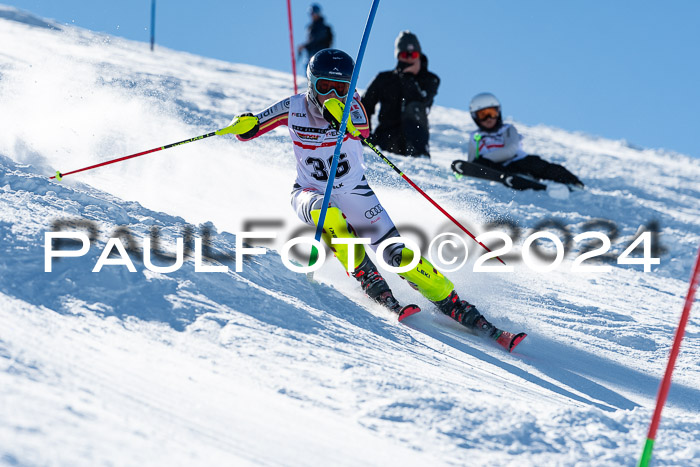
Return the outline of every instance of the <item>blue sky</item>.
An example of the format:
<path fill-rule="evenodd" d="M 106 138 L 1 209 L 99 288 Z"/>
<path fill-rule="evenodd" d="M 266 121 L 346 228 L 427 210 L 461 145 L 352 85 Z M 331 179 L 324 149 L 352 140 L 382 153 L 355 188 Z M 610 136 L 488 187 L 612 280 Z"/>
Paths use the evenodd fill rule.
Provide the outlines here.
<path fill-rule="evenodd" d="M 528 125 L 542 124 L 625 141 L 636 146 L 668 149 L 700 158 L 700 118 L 695 114 L 700 100 L 700 26 L 700 1 L 672 0 L 665 2 L 619 0 L 563 1 L 456 1 L 381 0 L 357 85 L 364 89 L 377 72 L 394 67 L 393 42 L 401 29 L 409 29 L 416 33 L 430 62 L 429 68 L 443 79 L 436 104 L 466 110 L 473 94 L 490 90 L 502 100 L 504 114 Z M 290 72 L 291 68 L 286 0 L 260 0 L 244 2 L 205 0 L 157 0 L 156 45 L 232 62 L 247 63 Z M 64 23 L 144 42 L 144 53 L 148 52 L 151 0 L 17 0 L 0 2 Z M 334 29 L 337 46 L 356 57 L 371 0 L 335 1 L 320 2 L 325 16 Z M 295 43 L 303 42 L 308 16 L 308 1 L 292 0 Z"/>

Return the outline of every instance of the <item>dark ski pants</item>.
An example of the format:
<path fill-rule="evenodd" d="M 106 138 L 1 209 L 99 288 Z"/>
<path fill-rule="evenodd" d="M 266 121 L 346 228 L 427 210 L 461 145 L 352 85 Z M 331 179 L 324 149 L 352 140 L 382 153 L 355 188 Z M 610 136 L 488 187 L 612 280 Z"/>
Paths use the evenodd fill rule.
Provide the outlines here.
<path fill-rule="evenodd" d="M 529 155 L 524 158 L 513 162 L 507 165 L 496 163 L 484 158 L 478 158 L 475 162 L 485 166 L 510 173 L 527 175 L 537 179 L 546 180 L 551 180 L 559 183 L 577 185 L 583 186 L 583 183 L 573 174 L 564 167 L 558 164 L 547 162 L 537 155 Z"/>
<path fill-rule="evenodd" d="M 401 116 L 401 124 L 394 127 L 388 128 L 379 127 L 369 138 L 371 143 L 378 146 L 383 150 L 401 155 L 417 157 L 424 156 L 430 157 L 428 148 L 429 142 L 429 128 L 426 108 L 423 104 L 415 102 L 406 104 Z"/>

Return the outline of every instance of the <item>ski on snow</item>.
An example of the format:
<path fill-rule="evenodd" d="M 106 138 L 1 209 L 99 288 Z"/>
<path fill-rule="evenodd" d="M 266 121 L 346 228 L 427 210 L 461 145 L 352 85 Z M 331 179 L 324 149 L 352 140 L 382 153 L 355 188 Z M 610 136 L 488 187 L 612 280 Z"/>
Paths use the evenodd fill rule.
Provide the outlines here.
<path fill-rule="evenodd" d="M 516 347 L 527 335 L 526 333 L 518 333 L 516 334 L 496 328 L 494 327 L 492 332 L 488 336 L 507 351 L 512 352 Z M 421 311 L 421 308 L 417 305 L 413 304 L 402 306 L 399 303 L 392 295 L 381 301 L 377 302 L 396 314 L 399 322 L 403 322 L 403 320 Z M 479 333 L 477 329 L 467 329 L 472 333 L 480 337 L 486 337 L 483 333 Z"/>
<path fill-rule="evenodd" d="M 509 352 L 512 352 L 519 343 L 527 337 L 527 334 L 522 332 L 517 334 L 514 334 L 510 332 L 497 329 L 496 333 L 497 337 L 495 338 L 496 342 L 504 348 Z"/>
<path fill-rule="evenodd" d="M 464 176 L 479 178 L 487 180 L 499 182 L 506 186 L 516 190 L 526 190 L 531 189 L 537 191 L 547 191 L 547 185 L 538 182 L 517 174 L 508 173 L 463 160 L 454 160 L 451 165 L 452 170 L 457 174 Z"/>
<path fill-rule="evenodd" d="M 420 307 L 414 304 L 407 305 L 402 307 L 390 291 L 386 297 L 380 298 L 377 302 L 398 315 L 398 321 L 400 322 L 404 320 L 404 319 L 421 311 Z"/>

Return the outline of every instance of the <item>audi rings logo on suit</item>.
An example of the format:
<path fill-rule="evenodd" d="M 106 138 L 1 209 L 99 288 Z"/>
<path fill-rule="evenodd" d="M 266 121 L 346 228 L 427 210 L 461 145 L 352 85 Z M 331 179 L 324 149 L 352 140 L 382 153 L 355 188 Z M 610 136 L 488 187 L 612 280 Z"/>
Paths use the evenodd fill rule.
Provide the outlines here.
<path fill-rule="evenodd" d="M 367 219 L 371 219 L 379 214 L 384 211 L 383 207 L 379 204 L 366 211 L 365 212 L 364 214 Z"/>

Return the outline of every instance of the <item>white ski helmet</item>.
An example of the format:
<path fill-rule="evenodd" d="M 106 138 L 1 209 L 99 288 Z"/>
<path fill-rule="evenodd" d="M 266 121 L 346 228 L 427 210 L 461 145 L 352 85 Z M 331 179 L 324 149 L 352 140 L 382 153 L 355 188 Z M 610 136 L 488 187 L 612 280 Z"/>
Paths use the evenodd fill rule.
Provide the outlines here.
<path fill-rule="evenodd" d="M 499 113 L 498 123 L 494 129 L 498 128 L 502 125 L 501 104 L 497 97 L 491 93 L 485 92 L 475 95 L 471 100 L 469 108 L 472 118 L 479 128 L 484 129 L 482 126 L 480 121 L 477 117 L 477 112 L 480 110 L 493 107 L 497 108 Z"/>
<path fill-rule="evenodd" d="M 473 117 L 475 118 L 475 113 L 479 110 L 486 108 L 493 107 L 497 107 L 500 112 L 501 105 L 499 101 L 496 96 L 491 93 L 486 92 L 478 94 L 472 98 L 469 109 Z"/>

